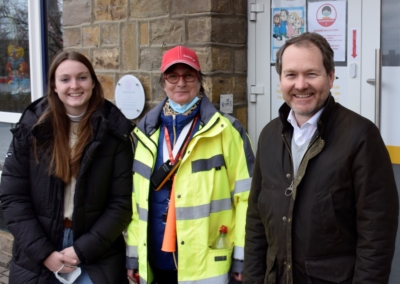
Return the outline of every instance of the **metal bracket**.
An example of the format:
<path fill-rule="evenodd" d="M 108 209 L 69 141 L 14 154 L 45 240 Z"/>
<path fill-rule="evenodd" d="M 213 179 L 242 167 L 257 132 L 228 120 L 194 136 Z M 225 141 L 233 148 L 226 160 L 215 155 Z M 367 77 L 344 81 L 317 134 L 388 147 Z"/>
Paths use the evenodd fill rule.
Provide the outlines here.
<path fill-rule="evenodd" d="M 374 85 L 376 84 L 376 80 L 374 79 L 367 79 L 367 81 L 365 81 L 369 84 Z"/>
<path fill-rule="evenodd" d="M 251 20 L 249 21 L 256 21 L 256 13 L 264 13 L 264 4 L 251 4 L 250 15 L 249 19 Z"/>
<path fill-rule="evenodd" d="M 257 102 L 257 100 L 256 96 L 259 95 L 263 95 L 264 93 L 264 86 L 262 86 L 252 85 L 250 89 L 250 102 L 255 103 Z"/>

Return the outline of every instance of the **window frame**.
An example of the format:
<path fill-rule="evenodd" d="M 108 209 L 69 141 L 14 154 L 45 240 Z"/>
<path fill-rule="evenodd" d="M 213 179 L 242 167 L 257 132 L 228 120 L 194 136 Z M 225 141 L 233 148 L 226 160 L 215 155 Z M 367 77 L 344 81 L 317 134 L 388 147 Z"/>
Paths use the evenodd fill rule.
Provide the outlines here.
<path fill-rule="evenodd" d="M 33 1 L 28 0 L 28 13 L 29 35 L 29 44 L 30 54 L 29 58 L 31 93 L 31 100 L 32 102 L 44 95 L 44 80 L 46 72 L 44 70 L 43 58 L 47 51 L 43 49 L 43 15 L 45 0 Z M 0 122 L 13 123 L 18 123 L 22 113 L 4 112 L 0 110 Z"/>

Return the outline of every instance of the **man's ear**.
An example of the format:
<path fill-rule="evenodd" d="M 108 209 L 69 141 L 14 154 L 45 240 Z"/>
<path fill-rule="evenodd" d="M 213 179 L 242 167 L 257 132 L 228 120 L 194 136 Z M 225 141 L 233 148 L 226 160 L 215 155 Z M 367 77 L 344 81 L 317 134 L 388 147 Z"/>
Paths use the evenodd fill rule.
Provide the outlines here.
<path fill-rule="evenodd" d="M 335 74 L 335 69 L 334 69 L 329 73 L 328 78 L 329 76 L 328 80 L 329 79 L 330 88 L 334 87 L 333 86 L 334 81 L 336 77 Z"/>

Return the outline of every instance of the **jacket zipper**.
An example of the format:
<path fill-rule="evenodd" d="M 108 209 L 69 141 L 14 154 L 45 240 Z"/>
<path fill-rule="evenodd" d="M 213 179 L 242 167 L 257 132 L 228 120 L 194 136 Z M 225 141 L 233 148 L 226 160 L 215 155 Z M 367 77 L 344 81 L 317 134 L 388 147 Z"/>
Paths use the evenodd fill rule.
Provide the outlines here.
<path fill-rule="evenodd" d="M 295 177 L 294 176 L 294 165 L 292 155 L 288 145 L 284 137 L 285 135 L 286 134 L 282 134 L 282 139 L 288 151 L 291 158 L 292 170 L 292 181 L 289 187 L 285 190 L 285 194 L 286 196 L 290 196 L 292 194 L 294 182 Z M 301 161 L 299 165 L 301 165 L 302 162 L 304 158 L 309 150 L 319 137 L 319 135 L 317 135 L 310 143 L 306 151 L 303 156 Z"/>
<path fill-rule="evenodd" d="M 175 146 L 176 142 L 176 115 L 174 114 L 172 115 L 173 119 L 173 136 L 174 134 L 173 142 L 173 146 Z"/>
<path fill-rule="evenodd" d="M 215 122 L 211 125 L 210 125 L 208 129 L 200 133 L 203 134 L 210 130 L 219 122 L 220 118 L 218 117 Z M 200 128 L 199 131 L 195 133 L 194 134 L 192 138 L 192 139 L 198 135 L 201 135 L 199 134 Z M 186 156 L 187 155 L 183 155 L 182 159 L 182 163 L 185 160 Z M 191 142 L 192 141 L 190 141 L 188 145 L 188 147 Z M 200 138 L 202 138 L 201 136 Z"/>
<path fill-rule="evenodd" d="M 294 179 L 294 165 L 291 150 L 289 148 L 287 143 L 285 139 L 285 134 L 282 134 L 282 139 L 289 153 L 291 160 L 292 171 L 291 173 L 292 179 L 291 183 L 288 188 L 285 189 L 285 194 L 286 196 L 290 196 L 291 195 L 293 191 Z"/>
<path fill-rule="evenodd" d="M 153 152 L 151 151 L 149 147 L 147 147 L 143 140 L 144 139 L 142 139 L 136 134 L 134 135 L 138 138 L 138 142 L 140 141 L 142 143 L 143 147 L 144 147 L 150 152 L 153 157 L 153 161 L 155 161 L 155 157 Z M 146 135 L 145 135 L 148 139 L 150 141 L 154 144 L 155 147 L 157 147 L 156 143 L 149 137 Z M 139 131 L 141 131 L 140 128 Z M 142 133 L 144 134 L 143 131 Z"/>
<path fill-rule="evenodd" d="M 205 133 L 210 130 L 219 122 L 220 118 L 218 117 L 215 122 L 211 125 L 210 125 L 208 129 L 202 132 L 201 133 L 201 134 Z M 200 128 L 199 131 L 194 134 L 193 137 L 197 136 L 198 134 L 199 136 Z"/>

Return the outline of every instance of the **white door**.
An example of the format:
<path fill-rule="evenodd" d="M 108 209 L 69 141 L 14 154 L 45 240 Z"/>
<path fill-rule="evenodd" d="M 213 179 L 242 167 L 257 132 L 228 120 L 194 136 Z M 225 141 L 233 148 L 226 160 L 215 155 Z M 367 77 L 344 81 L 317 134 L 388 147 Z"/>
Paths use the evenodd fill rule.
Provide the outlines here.
<path fill-rule="evenodd" d="M 380 109 L 381 133 L 390 155 L 392 161 L 395 174 L 398 192 L 400 189 L 400 133 L 398 123 L 400 120 L 400 113 L 399 109 L 400 103 L 400 11 L 400 1 L 396 0 L 382 0 L 382 25 L 379 30 L 381 34 L 381 52 L 382 56 L 381 65 L 381 105 Z M 396 241 L 396 247 L 389 284 L 400 283 L 400 230 L 398 230 Z"/>
<path fill-rule="evenodd" d="M 376 121 L 375 97 L 376 89 L 372 84 L 375 79 L 375 58 L 376 50 L 380 51 L 380 44 L 381 2 L 377 0 L 339 0 L 335 1 L 305 0 L 249 0 L 248 72 L 249 116 L 248 131 L 255 147 L 261 130 L 270 120 L 278 116 L 278 110 L 284 101 L 280 95 L 279 80 L 275 71 L 274 60 L 274 53 L 285 42 L 284 38 L 280 40 L 273 36 L 274 30 L 273 17 L 282 10 L 287 10 L 289 15 L 296 14 L 303 22 L 302 31 L 316 31 L 328 38 L 335 52 L 336 74 L 337 78 L 331 91 L 337 102 L 368 118 L 372 121 Z M 322 9 L 327 6 L 333 7 L 331 16 L 335 21 L 330 27 L 318 29 L 319 21 L 318 16 Z"/>
<path fill-rule="evenodd" d="M 248 9 L 249 13 L 248 62 L 248 92 L 249 96 L 248 115 L 248 131 L 255 149 L 262 129 L 269 121 L 278 116 L 278 110 L 283 102 L 280 94 L 278 77 L 275 71 L 274 60 L 274 52 L 285 40 L 274 36 L 274 16 L 282 10 L 288 10 L 289 14 L 294 13 L 303 18 L 304 22 L 303 31 L 318 31 L 327 38 L 335 52 L 335 69 L 337 78 L 334 83 L 331 93 L 339 103 L 371 120 L 378 125 L 391 157 L 398 187 L 400 190 L 400 133 L 398 124 L 400 117 L 400 1 L 396 0 L 340 0 L 332 1 L 310 0 L 249 0 Z M 397 235 L 396 248 L 389 284 L 400 283 L 400 234 Z M 319 21 L 318 17 L 325 6 L 331 6 L 330 20 L 323 20 Z M 323 26 L 332 23 L 332 17 L 336 22 L 327 28 Z M 321 28 L 317 28 L 320 22 Z"/>
<path fill-rule="evenodd" d="M 248 102 L 248 132 L 254 147 L 256 149 L 259 134 L 263 127 L 270 121 L 271 117 L 270 92 L 270 80 L 271 76 L 270 71 L 270 33 L 269 29 L 270 25 L 270 0 L 248 0 L 248 7 L 249 14 L 248 31 L 248 72 L 247 85 L 249 97 Z"/>

